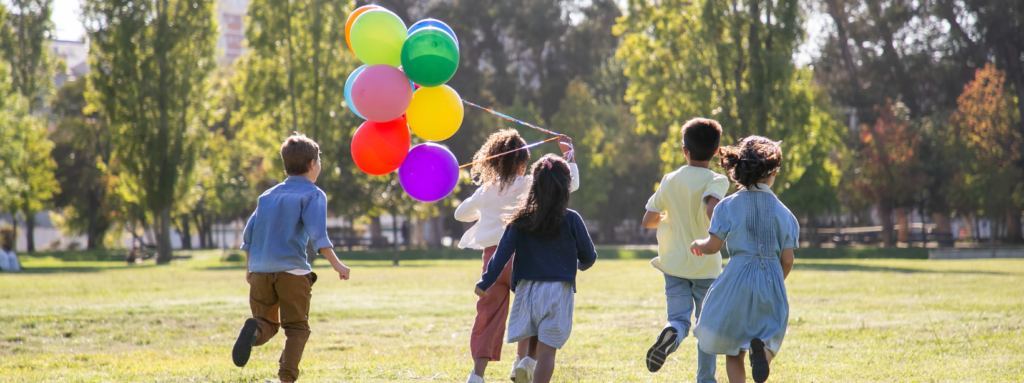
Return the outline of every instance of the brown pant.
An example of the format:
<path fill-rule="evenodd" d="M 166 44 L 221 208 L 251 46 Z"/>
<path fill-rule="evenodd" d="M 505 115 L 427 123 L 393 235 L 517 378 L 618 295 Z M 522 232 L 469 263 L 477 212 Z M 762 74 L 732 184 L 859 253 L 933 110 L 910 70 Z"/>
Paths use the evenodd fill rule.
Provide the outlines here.
<path fill-rule="evenodd" d="M 488 358 L 492 361 L 500 361 L 501 352 L 509 309 L 510 299 L 510 276 L 514 257 L 510 258 L 496 282 L 487 292 L 486 296 L 479 298 L 477 305 L 477 313 L 471 335 L 470 344 L 473 359 Z M 493 246 L 485 249 L 482 256 L 483 264 L 483 270 L 486 271 L 489 262 L 497 248 Z"/>
<path fill-rule="evenodd" d="M 277 273 L 252 273 L 250 281 L 250 305 L 253 316 L 259 324 L 255 346 L 265 345 L 278 331 L 279 327 L 284 327 L 286 339 L 285 346 L 279 361 L 279 377 L 281 381 L 296 381 L 299 374 L 298 366 L 306 343 L 310 334 L 308 322 L 309 307 L 311 296 L 311 288 L 317 277 L 314 273 L 301 276 L 293 275 L 286 272 Z"/>

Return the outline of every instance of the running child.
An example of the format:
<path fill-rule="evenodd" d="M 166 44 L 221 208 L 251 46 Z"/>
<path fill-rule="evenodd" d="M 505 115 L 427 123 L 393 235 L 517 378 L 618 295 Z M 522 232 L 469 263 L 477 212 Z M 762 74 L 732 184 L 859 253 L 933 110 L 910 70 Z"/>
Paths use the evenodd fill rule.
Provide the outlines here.
<path fill-rule="evenodd" d="M 280 151 L 288 178 L 265 192 L 258 198 L 258 206 L 245 227 L 241 249 L 245 251 L 247 267 L 246 280 L 250 285 L 249 299 L 252 317 L 245 321 L 232 351 L 233 362 L 241 368 L 247 364 L 253 347 L 265 344 L 283 327 L 286 335 L 285 347 L 279 360 L 279 377 L 281 382 L 295 382 L 299 375 L 299 365 L 305 345 L 311 333 L 308 321 L 311 288 L 317 279 L 306 259 L 306 241 L 312 241 L 316 249 L 328 259 L 341 280 L 349 280 L 350 270 L 338 260 L 326 231 L 327 201 L 325 193 L 314 184 L 321 170 L 320 150 L 317 143 L 303 135 L 290 136 L 282 145 Z"/>
<path fill-rule="evenodd" d="M 711 286 L 705 298 L 703 311 L 694 330 L 700 350 L 712 354 L 725 354 L 729 383 L 745 382 L 744 355 L 749 350 L 752 376 L 756 383 L 767 381 L 771 361 L 781 347 L 788 323 L 789 305 L 784 281 L 793 267 L 795 249 L 798 245 L 799 225 L 797 219 L 776 197 L 771 189 L 782 162 L 782 152 L 778 143 L 759 136 L 751 136 L 732 147 L 723 147 L 720 163 L 741 190 L 721 201 L 715 209 L 708 237 L 692 242 L 691 251 L 696 255 L 716 253 L 728 243 L 730 258 L 722 274 Z"/>
<path fill-rule="evenodd" d="M 529 191 L 533 181 L 533 175 L 525 175 L 530 156 L 529 151 L 521 149 L 527 145 L 515 129 L 505 129 L 492 134 L 476 154 L 471 172 L 474 182 L 480 186 L 473 195 L 461 203 L 455 211 L 455 219 L 464 222 L 479 221 L 466 232 L 459 243 L 459 247 L 483 250 L 483 272 L 493 255 L 505 229 L 505 219 L 512 214 L 521 197 Z M 470 346 L 475 366 L 468 379 L 468 383 L 482 382 L 486 367 L 490 361 L 500 361 L 501 352 L 509 307 L 511 262 L 507 263 L 496 282 L 503 288 L 494 290 L 477 301 L 477 313 L 471 335 Z M 562 136 L 559 143 L 564 154 L 570 157 L 569 167 L 572 180 L 569 191 L 577 190 L 579 184 L 578 169 L 572 158 L 571 139 Z M 519 344 L 518 355 L 512 366 L 512 377 L 521 361 L 525 361 L 524 367 L 532 371 L 535 361 L 531 358 L 526 358 L 527 344 L 524 340 Z M 503 153 L 509 153 L 487 160 L 483 160 Z"/>
<path fill-rule="evenodd" d="M 684 124 L 681 130 L 683 139 L 683 154 L 688 164 L 664 176 L 659 187 L 646 206 L 647 211 L 642 221 L 645 228 L 657 229 L 658 255 L 650 263 L 664 275 L 668 325 L 660 333 L 646 355 L 646 365 L 650 372 L 658 372 L 666 361 L 667 356 L 676 350 L 691 328 L 691 313 L 695 319 L 701 316 L 703 299 L 712 283 L 722 270 L 722 257 L 717 251 L 701 258 L 689 253 L 688 246 L 694 240 L 706 236 L 713 210 L 727 192 L 730 183 L 726 177 L 709 169 L 712 158 L 718 152 L 722 129 L 717 121 L 703 118 L 694 118 Z M 715 383 L 715 357 L 697 349 L 697 383 Z"/>
<path fill-rule="evenodd" d="M 508 326 L 508 342 L 513 343 L 528 340 L 527 360 L 536 360 L 535 372 L 531 373 L 521 362 L 515 371 L 515 383 L 549 383 L 554 371 L 556 351 L 564 346 L 571 333 L 576 271 L 587 270 L 596 262 L 597 254 L 586 227 L 578 213 L 567 208 L 572 177 L 568 163 L 556 155 L 548 154 L 535 163 L 531 170 L 533 180 L 528 196 L 524 198 L 508 222 L 495 252 L 475 290 L 477 296 L 486 297 L 499 278 L 508 263 L 512 259 L 511 287 L 515 295 Z M 495 290 L 504 290 L 505 286 L 498 286 Z"/>

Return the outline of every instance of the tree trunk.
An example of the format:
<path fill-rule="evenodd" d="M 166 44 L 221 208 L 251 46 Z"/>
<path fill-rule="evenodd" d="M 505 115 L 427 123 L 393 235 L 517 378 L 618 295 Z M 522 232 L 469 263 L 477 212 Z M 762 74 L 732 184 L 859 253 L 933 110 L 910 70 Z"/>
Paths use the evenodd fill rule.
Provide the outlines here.
<path fill-rule="evenodd" d="M 200 218 L 200 214 L 196 213 L 191 217 L 194 219 L 199 240 L 199 249 L 207 249 L 206 233 L 203 226 Z"/>
<path fill-rule="evenodd" d="M 900 207 L 895 210 L 898 228 L 897 237 L 897 242 L 910 243 L 910 231 L 909 216 L 906 207 Z"/>
<path fill-rule="evenodd" d="M 854 98 L 859 104 L 860 98 L 860 84 L 856 66 L 848 43 L 849 39 L 847 35 L 845 26 L 846 20 L 843 10 L 839 8 L 837 0 L 825 0 L 828 6 L 829 13 L 837 30 L 837 39 L 842 55 L 844 66 L 847 72 Z"/>
<path fill-rule="evenodd" d="M 161 210 L 157 219 L 156 230 L 157 254 L 157 264 L 165 264 L 170 263 L 173 258 L 170 237 L 171 226 L 170 207 L 166 207 Z"/>
<path fill-rule="evenodd" d="M 380 218 L 379 216 L 370 216 L 370 221 L 371 247 L 380 247 L 384 239 L 382 232 L 382 228 Z"/>
<path fill-rule="evenodd" d="M 187 215 L 181 218 L 181 231 L 179 234 L 181 241 L 183 249 L 190 250 L 192 249 L 191 234 L 191 230 L 189 220 Z"/>
<path fill-rule="evenodd" d="M 808 247 L 812 248 L 816 248 L 821 247 L 821 242 L 818 233 L 819 223 L 814 214 L 808 214 L 807 218 L 809 235 L 809 245 Z"/>
<path fill-rule="evenodd" d="M 392 219 L 393 243 L 393 266 L 398 266 L 400 258 L 399 257 L 399 233 L 397 224 L 398 218 L 394 211 L 391 214 Z"/>
<path fill-rule="evenodd" d="M 935 233 L 938 239 L 937 242 L 940 247 L 952 247 L 954 244 L 954 239 L 951 227 L 950 216 L 946 213 L 933 213 L 932 216 L 936 224 Z"/>
<path fill-rule="evenodd" d="M 891 205 L 888 201 L 884 201 L 879 204 L 879 209 L 882 229 L 881 234 L 882 246 L 887 247 L 895 246 L 895 238 L 893 235 L 893 224 L 892 217 L 893 209 Z"/>
<path fill-rule="evenodd" d="M 27 252 L 30 253 L 34 253 L 35 251 L 34 234 L 35 222 L 35 212 L 31 211 L 25 211 L 25 228 Z"/>
<path fill-rule="evenodd" d="M 1021 220 L 1021 210 L 1014 206 L 1012 206 L 1006 210 L 1006 219 L 1005 223 L 1007 232 L 1006 241 L 1007 243 L 1018 244 L 1022 242 Z"/>
<path fill-rule="evenodd" d="M 88 218 L 87 239 L 87 250 L 93 250 L 99 248 L 102 243 L 102 233 L 99 233 L 98 223 L 99 211 L 99 206 L 94 202 L 94 198 L 90 198 L 90 202 L 87 209 Z"/>

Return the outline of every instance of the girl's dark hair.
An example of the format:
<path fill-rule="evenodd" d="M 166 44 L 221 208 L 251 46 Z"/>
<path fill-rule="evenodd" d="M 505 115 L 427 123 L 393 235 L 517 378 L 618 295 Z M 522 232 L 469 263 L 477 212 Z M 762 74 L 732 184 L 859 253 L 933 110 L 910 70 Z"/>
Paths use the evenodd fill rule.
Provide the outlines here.
<path fill-rule="evenodd" d="M 521 201 L 515 212 L 510 218 L 508 222 L 519 230 L 538 237 L 546 239 L 554 238 L 558 235 L 568 207 L 571 178 L 569 167 L 566 161 L 554 154 L 547 154 L 533 165 L 531 171 L 533 182 L 529 193 Z"/>
<path fill-rule="evenodd" d="M 778 143 L 761 136 L 750 136 L 740 141 L 738 145 L 722 147 L 720 154 L 720 165 L 728 172 L 729 178 L 739 186 L 749 189 L 755 187 L 758 181 L 767 177 L 781 166 L 782 160 L 782 151 Z"/>
<path fill-rule="evenodd" d="M 530 157 L 529 150 L 519 150 L 527 144 L 515 129 L 504 129 L 492 134 L 474 156 L 473 160 L 475 164 L 471 167 L 471 177 L 476 185 L 484 185 L 496 182 L 499 187 L 499 191 L 503 191 L 514 182 L 519 171 L 525 167 Z M 514 150 L 514 152 L 484 161 L 486 158 Z"/>

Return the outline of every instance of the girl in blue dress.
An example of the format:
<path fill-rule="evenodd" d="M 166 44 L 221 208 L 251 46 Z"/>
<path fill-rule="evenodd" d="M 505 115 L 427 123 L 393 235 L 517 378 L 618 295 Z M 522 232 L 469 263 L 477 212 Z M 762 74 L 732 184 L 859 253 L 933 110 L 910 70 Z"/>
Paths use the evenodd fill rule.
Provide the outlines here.
<path fill-rule="evenodd" d="M 721 148 L 721 164 L 740 191 L 722 200 L 714 210 L 708 237 L 692 242 L 691 251 L 697 255 L 716 253 L 726 244 L 730 258 L 722 273 L 710 287 L 703 303 L 703 311 L 693 331 L 700 349 L 706 353 L 726 355 L 726 368 L 730 383 L 745 382 L 745 352 L 750 351 L 751 374 L 756 383 L 767 381 L 770 362 L 780 349 L 786 330 L 789 308 L 784 280 L 792 269 L 794 258 L 793 250 L 798 246 L 799 224 L 794 216 L 776 197 L 770 189 L 781 165 L 782 153 L 778 143 L 759 136 L 750 136 L 735 146 Z"/>

